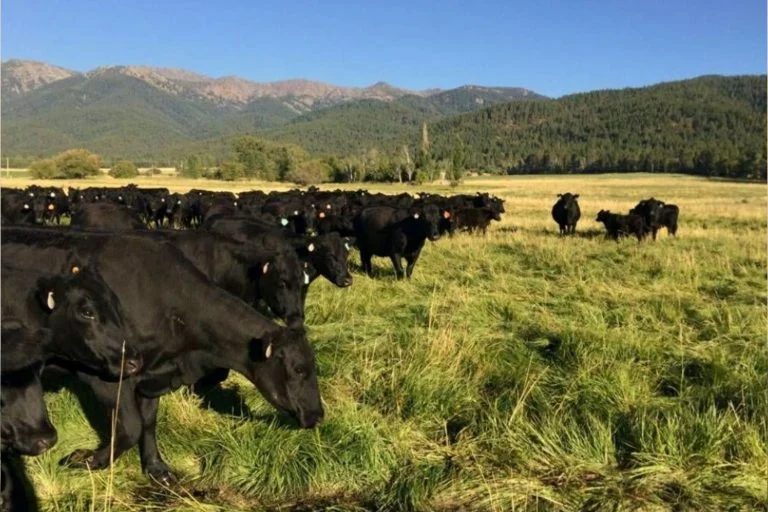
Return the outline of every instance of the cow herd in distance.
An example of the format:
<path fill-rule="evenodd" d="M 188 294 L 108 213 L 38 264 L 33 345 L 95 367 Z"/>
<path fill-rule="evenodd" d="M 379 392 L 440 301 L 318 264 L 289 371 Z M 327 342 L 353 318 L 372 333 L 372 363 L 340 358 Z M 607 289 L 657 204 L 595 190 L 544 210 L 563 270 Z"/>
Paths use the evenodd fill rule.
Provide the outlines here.
<path fill-rule="evenodd" d="M 113 437 L 94 450 L 77 449 L 60 462 L 65 466 L 102 469 L 127 450 L 138 445 L 142 468 L 151 478 L 169 486 L 175 475 L 159 452 L 155 429 L 160 396 L 186 385 L 203 394 L 226 379 L 231 369 L 247 377 L 269 403 L 304 428 L 314 428 L 324 418 L 314 353 L 304 328 L 304 307 L 310 284 L 321 276 L 340 288 L 353 284 L 347 258 L 353 245 L 360 251 L 362 270 L 373 277 L 372 256 L 389 257 L 397 278 L 410 278 L 425 243 L 459 231 L 486 234 L 488 226 L 505 212 L 503 199 L 484 193 L 444 196 L 430 193 L 390 195 L 358 191 L 293 190 L 286 192 L 219 192 L 192 190 L 185 194 L 132 186 L 82 189 L 31 186 L 26 189 L 2 190 L 2 302 L 3 447 L 4 503 L 30 499 L 18 455 L 39 455 L 57 443 L 57 431 L 48 419 L 41 382 L 74 380 L 91 389 L 107 422 L 113 409 L 118 409 Z M 625 216 L 601 210 L 596 221 L 604 222 L 609 238 L 636 235 L 639 241 L 663 226 L 676 233 L 678 208 L 653 198 L 642 201 Z M 551 211 L 562 235 L 574 234 L 581 214 L 577 194 L 561 194 Z"/>

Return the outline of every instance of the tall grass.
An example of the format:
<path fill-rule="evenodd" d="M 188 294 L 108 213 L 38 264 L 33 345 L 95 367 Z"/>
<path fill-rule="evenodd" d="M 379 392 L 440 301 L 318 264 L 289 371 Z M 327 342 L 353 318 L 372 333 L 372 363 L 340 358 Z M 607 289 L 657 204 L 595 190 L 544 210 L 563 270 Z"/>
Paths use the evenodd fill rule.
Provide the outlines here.
<path fill-rule="evenodd" d="M 426 246 L 412 281 L 395 282 L 388 259 L 375 260 L 380 276 L 372 280 L 356 272 L 354 285 L 345 291 L 319 281 L 308 297 L 307 318 L 311 339 L 317 351 L 327 421 L 311 432 L 291 428 L 240 375 L 230 378 L 214 403 L 219 413 L 185 389 L 162 399 L 158 430 L 161 451 L 181 476 L 181 485 L 171 490 L 156 488 L 141 474 L 135 449 L 115 462 L 112 510 L 246 510 L 279 508 L 353 510 L 756 510 L 768 509 L 768 360 L 766 336 L 766 187 L 681 176 L 485 178 L 466 182 L 458 191 L 488 190 L 507 198 L 507 213 L 485 238 L 462 235 Z M 97 442 L 73 396 L 66 392 L 46 397 L 61 440 L 48 454 L 26 460 L 46 510 L 101 510 L 104 500 L 90 501 L 107 487 L 109 475 L 59 468 L 56 461 L 76 448 L 92 447 Z M 626 210 L 649 195 L 679 204 L 682 224 L 677 239 L 662 234 L 656 243 L 607 242 L 593 219 L 598 209 Z M 580 192 L 583 215 L 577 236 L 561 240 L 548 213 L 557 192 Z"/>

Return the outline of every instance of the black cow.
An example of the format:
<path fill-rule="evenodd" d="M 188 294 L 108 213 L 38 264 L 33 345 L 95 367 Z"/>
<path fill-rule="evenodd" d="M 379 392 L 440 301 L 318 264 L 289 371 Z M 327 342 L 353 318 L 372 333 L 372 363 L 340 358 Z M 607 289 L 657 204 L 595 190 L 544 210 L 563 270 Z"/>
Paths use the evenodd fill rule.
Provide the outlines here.
<path fill-rule="evenodd" d="M 390 256 L 397 278 L 406 277 L 410 278 L 426 239 L 436 242 L 440 237 L 439 227 L 440 211 L 435 205 L 428 205 L 419 210 L 395 208 L 385 206 L 367 208 L 362 211 L 355 220 L 356 242 L 360 251 L 362 266 L 368 275 L 372 276 L 371 256 Z M 401 260 L 404 256 L 408 265 L 404 273 Z"/>
<path fill-rule="evenodd" d="M 138 443 L 142 467 L 150 476 L 164 482 L 171 482 L 172 474 L 158 451 L 155 429 L 159 396 L 184 385 L 191 385 L 209 372 L 221 368 L 233 369 L 247 377 L 273 406 L 292 415 L 302 427 L 312 428 L 323 419 L 314 353 L 302 330 L 282 327 L 269 321 L 244 302 L 213 284 L 169 243 L 151 240 L 145 236 L 66 232 L 44 229 L 4 228 L 2 232 L 3 257 L 11 256 L 36 268 L 52 270 L 67 267 L 75 254 L 92 257 L 107 283 L 120 297 L 126 316 L 134 325 L 144 363 L 143 372 L 118 384 L 83 372 L 76 372 L 77 378 L 92 389 L 106 417 L 119 402 L 114 450 L 114 458 Z M 78 450 L 65 459 L 67 463 L 96 469 L 108 467 L 110 459 L 110 443 L 106 440 L 97 450 Z M 131 278 L 126 280 L 125 269 L 132 266 Z"/>
<path fill-rule="evenodd" d="M 628 215 L 614 214 L 606 210 L 600 210 L 595 221 L 603 223 L 607 231 L 606 236 L 618 241 L 620 237 L 632 235 L 636 236 L 639 242 L 648 235 L 648 228 L 643 218 L 638 215 Z"/>
<path fill-rule="evenodd" d="M 0 194 L 0 199 L 2 218 L 3 224 L 35 224 L 36 218 L 32 200 L 28 193 L 20 189 L 4 188 Z"/>
<path fill-rule="evenodd" d="M 662 218 L 664 202 L 653 198 L 642 200 L 630 211 L 630 215 L 637 215 L 643 218 L 645 224 L 652 234 L 652 239 L 656 240 L 658 230 L 659 230 L 662 225 L 661 220 Z"/>
<path fill-rule="evenodd" d="M 264 223 L 253 219 L 238 217 L 218 217 L 210 219 L 203 227 L 208 230 L 228 236 L 239 241 L 253 243 L 262 247 L 272 249 L 278 249 L 282 247 L 292 247 L 305 265 L 305 270 L 308 275 L 305 284 L 305 295 L 307 286 L 320 275 L 324 277 L 337 286 L 342 287 L 350 286 L 353 280 L 349 270 L 347 261 L 352 241 L 348 238 L 343 238 L 337 233 L 331 233 L 315 236 L 290 235 Z"/>
<path fill-rule="evenodd" d="M 553 206 L 551 212 L 553 218 L 559 227 L 560 235 L 571 234 L 575 233 L 577 223 L 581 214 L 579 205 L 577 200 L 580 194 L 564 193 L 566 194 L 558 194 L 558 200 Z"/>
<path fill-rule="evenodd" d="M 42 355 L 39 349 L 40 336 L 29 332 L 17 323 L 3 321 L 2 334 L 2 372 L 0 376 L 0 443 L 2 448 L 0 482 L 0 511 L 38 511 L 37 499 L 20 455 L 39 455 L 53 446 L 57 440 L 57 432 L 50 422 L 43 396 L 40 374 Z"/>
<path fill-rule="evenodd" d="M 492 220 L 501 221 L 500 214 L 495 210 L 488 207 L 481 208 L 462 208 L 454 212 L 454 228 L 472 233 L 479 230 L 483 235 L 487 234 L 487 229 Z"/>
<path fill-rule="evenodd" d="M 141 369 L 141 357 L 136 351 L 130 329 L 124 321 L 120 301 L 96 271 L 88 267 L 73 265 L 67 274 L 49 274 L 33 269 L 14 267 L 6 264 L 5 253 L 3 253 L 2 280 L 2 323 L 17 322 L 30 332 L 51 331 L 51 336 L 40 340 L 37 349 L 42 350 L 46 358 L 59 357 L 110 376 L 120 376 L 121 370 L 127 375 L 133 375 Z"/>
<path fill-rule="evenodd" d="M 145 230 L 146 226 L 142 221 L 139 213 L 135 210 L 118 204 L 110 203 L 87 203 L 80 206 L 72 216 L 70 226 L 74 228 L 87 229 L 117 231 L 126 231 Z"/>
<path fill-rule="evenodd" d="M 149 235 L 170 241 L 190 261 L 214 283 L 255 307 L 259 301 L 263 300 L 275 315 L 285 320 L 288 325 L 300 327 L 303 323 L 304 313 L 302 297 L 302 290 L 305 280 L 303 266 L 294 250 L 286 247 L 271 249 L 252 243 L 243 243 L 213 232 L 197 231 L 174 231 L 160 230 Z"/>
<path fill-rule="evenodd" d="M 678 228 L 679 206 L 672 204 L 664 204 L 660 218 L 660 225 L 666 227 L 669 234 L 675 236 Z"/>

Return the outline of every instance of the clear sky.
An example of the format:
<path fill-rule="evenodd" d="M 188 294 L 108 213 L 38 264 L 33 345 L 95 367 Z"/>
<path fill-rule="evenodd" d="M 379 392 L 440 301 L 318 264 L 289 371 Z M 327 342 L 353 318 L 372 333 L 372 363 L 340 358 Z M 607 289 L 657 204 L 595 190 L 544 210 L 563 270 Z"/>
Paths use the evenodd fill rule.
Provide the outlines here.
<path fill-rule="evenodd" d="M 766 0 L 671 0 L 451 1 L 394 0 L 383 2 L 364 1 L 98 0 L 2 0 L 2 59 L 17 58 L 40 60 L 83 72 L 101 65 L 134 64 L 184 68 L 215 77 L 234 75 L 257 81 L 304 78 L 351 86 L 364 86 L 382 80 L 398 86 L 416 89 L 435 87 L 448 88 L 464 84 L 520 86 L 551 96 L 594 89 L 636 86 L 706 74 L 753 74 L 766 72 Z"/>

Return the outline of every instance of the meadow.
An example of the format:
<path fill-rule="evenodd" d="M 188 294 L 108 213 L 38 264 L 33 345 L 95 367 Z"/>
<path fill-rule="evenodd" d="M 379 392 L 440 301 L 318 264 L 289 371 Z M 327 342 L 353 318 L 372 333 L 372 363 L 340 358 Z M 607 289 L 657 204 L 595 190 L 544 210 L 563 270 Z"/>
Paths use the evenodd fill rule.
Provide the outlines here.
<path fill-rule="evenodd" d="M 161 451 L 181 480 L 170 490 L 151 484 L 141 472 L 135 449 L 119 459 L 110 473 L 59 468 L 58 460 L 75 449 L 95 447 L 97 440 L 75 396 L 66 391 L 46 396 L 52 419 L 59 431 L 59 444 L 42 456 L 26 460 L 44 510 L 54 511 L 382 510 L 603 511 L 768 510 L 768 352 L 766 342 L 766 186 L 685 176 L 625 175 L 470 178 L 458 187 L 439 186 L 371 185 L 369 190 L 450 193 L 487 191 L 505 198 L 507 212 L 485 237 L 464 234 L 427 244 L 411 280 L 396 282 L 387 259 L 375 259 L 377 279 L 362 275 L 356 251 L 351 257 L 355 281 L 350 289 L 338 289 L 321 279 L 310 290 L 307 307 L 308 335 L 316 349 L 327 419 L 315 430 L 299 430 L 278 415 L 241 376 L 231 376 L 221 390 L 201 398 L 185 388 L 162 398 L 158 432 Z M 594 218 L 601 208 L 624 212 L 641 199 L 652 196 L 680 206 L 680 229 L 676 239 L 663 232 L 656 242 L 608 241 Z M 575 237 L 560 238 L 549 211 L 560 192 L 579 193 L 582 217 Z M 288 188 L 274 184 L 189 181 L 163 176 L 137 180 L 141 186 L 166 186 L 178 192 L 193 187 L 215 189 Z M 117 185 L 124 181 L 103 177 L 74 184 Z M 3 186 L 26 186 L 28 178 L 0 179 Z"/>

